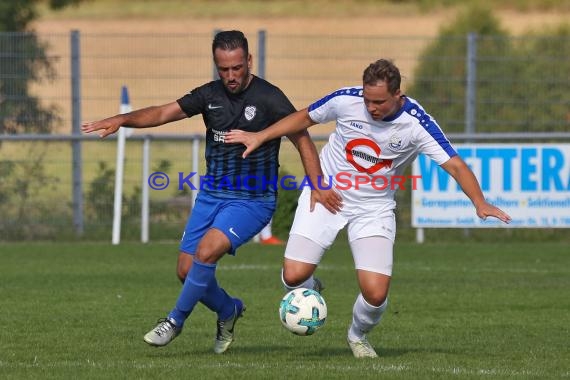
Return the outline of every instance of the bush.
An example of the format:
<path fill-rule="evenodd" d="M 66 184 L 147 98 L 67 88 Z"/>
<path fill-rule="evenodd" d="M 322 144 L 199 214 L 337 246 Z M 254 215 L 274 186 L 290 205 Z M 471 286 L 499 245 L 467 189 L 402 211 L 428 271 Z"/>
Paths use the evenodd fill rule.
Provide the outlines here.
<path fill-rule="evenodd" d="M 523 107 L 527 122 L 526 128 L 535 131 L 539 129 L 544 132 L 555 131 L 568 131 L 570 127 L 570 94 L 568 90 L 570 83 L 568 76 L 570 72 L 570 25 L 562 25 L 557 28 L 545 30 L 540 34 L 532 34 L 522 40 L 519 49 L 520 60 L 525 63 L 521 71 L 521 78 L 524 78 L 525 88 L 521 93 L 525 102 Z"/>
<path fill-rule="evenodd" d="M 409 95 L 419 100 L 426 108 L 427 112 L 433 115 L 447 132 L 463 132 L 465 116 L 465 92 L 467 35 L 472 32 L 483 37 L 484 42 L 479 44 L 477 52 L 478 57 L 494 57 L 508 55 L 511 50 L 507 34 L 500 26 L 498 21 L 488 9 L 473 7 L 458 17 L 454 23 L 441 31 L 437 40 L 420 55 L 420 63 L 414 75 L 417 79 L 409 90 Z M 490 61 L 485 62 L 478 60 L 477 65 L 477 76 L 481 82 L 477 89 L 477 103 L 495 99 L 499 96 L 501 90 L 494 87 L 493 83 L 499 78 L 509 77 L 504 71 L 513 72 L 512 68 L 502 66 Z M 488 112 L 477 112 L 476 123 L 480 132 L 484 131 L 482 125 L 487 122 Z M 495 118 L 495 113 L 490 113 L 491 118 Z"/>
<path fill-rule="evenodd" d="M 568 26 L 545 32 L 541 35 L 530 35 L 517 39 L 508 36 L 490 10 L 477 6 L 468 9 L 451 25 L 441 31 L 436 41 L 421 54 L 420 63 L 414 74 L 416 80 L 408 91 L 413 98 L 417 98 L 436 119 L 446 132 L 463 132 L 465 128 L 467 34 L 473 33 L 477 34 L 476 69 L 476 109 L 475 116 L 476 132 L 511 132 L 530 131 L 535 132 L 566 131 L 570 125 L 568 106 L 570 102 L 567 74 L 570 70 L 570 30 Z"/>

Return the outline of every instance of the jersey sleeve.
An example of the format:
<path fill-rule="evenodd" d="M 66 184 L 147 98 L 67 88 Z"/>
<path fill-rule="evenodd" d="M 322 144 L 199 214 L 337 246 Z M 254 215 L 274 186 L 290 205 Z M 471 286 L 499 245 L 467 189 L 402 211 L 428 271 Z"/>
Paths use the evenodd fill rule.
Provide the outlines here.
<path fill-rule="evenodd" d="M 287 116 L 292 113 L 296 111 L 295 107 L 293 105 L 283 92 L 279 88 L 275 87 L 274 88 L 273 94 L 270 98 L 271 100 L 271 104 L 270 108 L 275 118 L 269 123 L 272 124 Z"/>
<path fill-rule="evenodd" d="M 338 90 L 322 98 L 311 104 L 308 108 L 308 112 L 310 117 L 315 123 L 323 124 L 337 119 L 337 101 L 343 90 Z"/>
<path fill-rule="evenodd" d="M 204 86 L 196 88 L 177 100 L 178 103 L 183 111 L 190 117 L 201 113 L 205 107 L 206 102 L 204 94 Z"/>
<path fill-rule="evenodd" d="M 439 165 L 441 165 L 446 162 L 451 158 L 458 155 L 456 151 L 451 144 L 439 126 L 429 115 L 425 115 L 425 119 L 421 121 L 420 133 L 416 135 L 419 153 L 423 153 L 429 157 Z"/>

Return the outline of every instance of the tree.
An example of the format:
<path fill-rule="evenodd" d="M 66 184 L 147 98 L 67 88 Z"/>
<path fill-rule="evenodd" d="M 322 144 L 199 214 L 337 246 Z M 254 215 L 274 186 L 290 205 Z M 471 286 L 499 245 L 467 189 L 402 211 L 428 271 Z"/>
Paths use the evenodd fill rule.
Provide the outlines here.
<path fill-rule="evenodd" d="M 568 91 L 570 66 L 570 27 L 566 25 L 543 30 L 538 34 L 529 33 L 520 38 L 509 37 L 489 10 L 475 6 L 459 16 L 450 26 L 442 30 L 437 39 L 421 54 L 421 63 L 415 73 L 416 80 L 407 93 L 421 100 L 448 132 L 464 132 L 466 65 L 467 33 L 477 33 L 476 72 L 476 132 L 534 132 L 567 131 L 570 126 L 570 95 Z"/>
<path fill-rule="evenodd" d="M 48 46 L 40 41 L 33 31 L 28 30 L 29 25 L 37 16 L 37 8 L 38 0 L 1 0 L 0 5 L 0 134 L 37 133 L 50 133 L 55 123 L 59 118 L 55 107 L 42 105 L 39 99 L 30 94 L 30 86 L 34 83 L 55 78 L 55 71 L 47 54 Z M 21 161 L 6 159 L 0 160 L 0 214 L 3 218 L 0 222 L 0 236 L 13 238 L 28 237 L 41 234 L 37 228 L 31 228 L 33 220 L 37 220 L 43 215 L 53 215 L 53 209 L 47 210 L 45 206 L 37 203 L 37 192 L 56 183 L 58 179 L 46 173 L 43 163 L 46 147 L 34 144 L 27 147 L 27 160 Z M 77 4 L 81 0 L 51 0 L 49 4 L 52 9 L 59 9 L 71 4 Z"/>
<path fill-rule="evenodd" d="M 570 86 L 570 81 L 568 75 L 570 71 L 570 25 L 562 25 L 544 30 L 538 34 L 534 33 L 529 35 L 521 41 L 521 45 L 519 49 L 520 60 L 525 63 L 522 72 L 522 76 L 526 84 L 523 99 L 524 103 L 520 108 L 525 110 L 526 128 L 531 131 L 556 132 L 562 132 L 570 130 L 570 94 L 568 90 Z"/>
<path fill-rule="evenodd" d="M 54 124 L 59 119 L 56 108 L 52 106 L 42 106 L 38 98 L 31 95 L 29 89 L 32 84 L 46 80 L 51 80 L 55 78 L 55 72 L 47 54 L 48 46 L 40 41 L 34 32 L 28 30 L 30 22 L 37 18 L 37 6 L 40 0 L 13 0 L 0 2 L 0 33 L 0 57 L 0 134 L 35 133 L 50 133 Z M 60 9 L 71 4 L 77 4 L 82 0 L 50 0 L 49 5 L 52 9 Z"/>
<path fill-rule="evenodd" d="M 478 132 L 486 131 L 487 125 L 492 123 L 505 109 L 496 109 L 488 113 L 489 107 L 496 107 L 494 100 L 501 99 L 503 92 L 512 90 L 502 85 L 497 86 L 500 81 L 515 75 L 516 67 L 502 65 L 498 60 L 510 54 L 511 48 L 508 35 L 501 27 L 498 21 L 488 9 L 475 6 L 469 8 L 463 13 L 449 26 L 441 30 L 438 37 L 420 56 L 420 65 L 413 76 L 417 79 L 408 91 L 412 97 L 420 99 L 448 132 L 464 132 L 467 35 L 472 32 L 479 36 L 477 50 L 477 108 L 476 123 Z"/>

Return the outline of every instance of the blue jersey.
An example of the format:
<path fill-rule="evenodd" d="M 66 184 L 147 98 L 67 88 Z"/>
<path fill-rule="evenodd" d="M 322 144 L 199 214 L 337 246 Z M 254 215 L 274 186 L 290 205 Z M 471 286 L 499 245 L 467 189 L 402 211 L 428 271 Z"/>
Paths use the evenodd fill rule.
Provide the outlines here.
<path fill-rule="evenodd" d="M 224 140 L 225 134 L 232 129 L 237 129 L 254 132 L 262 130 L 295 111 L 294 107 L 281 90 L 263 79 L 254 76 L 246 89 L 238 94 L 231 94 L 225 88 L 221 80 L 210 82 L 193 90 L 178 100 L 180 107 L 190 117 L 201 113 L 207 130 L 205 156 L 207 168 L 206 175 L 202 177 L 200 190 L 225 198 L 264 198 L 275 199 L 277 191 L 280 139 L 269 140 L 243 160 L 242 155 L 245 149 L 244 144 L 226 144 Z"/>

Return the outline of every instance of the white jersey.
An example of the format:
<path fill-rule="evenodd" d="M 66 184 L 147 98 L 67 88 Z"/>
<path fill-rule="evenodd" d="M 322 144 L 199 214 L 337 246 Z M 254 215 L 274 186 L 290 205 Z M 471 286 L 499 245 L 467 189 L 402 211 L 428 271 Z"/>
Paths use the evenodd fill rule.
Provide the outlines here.
<path fill-rule="evenodd" d="M 399 188 L 412 187 L 414 179 L 403 177 L 404 169 L 410 165 L 419 153 L 424 153 L 439 165 L 444 163 L 457 154 L 435 120 L 413 99 L 406 97 L 403 107 L 394 115 L 379 121 L 373 119 L 367 110 L 363 100 L 363 86 L 358 86 L 339 89 L 309 106 L 309 116 L 315 123 L 324 123 L 336 120 L 336 127 L 320 154 L 322 167 L 327 181 L 332 180 L 332 185 L 347 203 L 362 209 L 379 208 L 390 211 L 395 208 L 394 194 Z"/>

